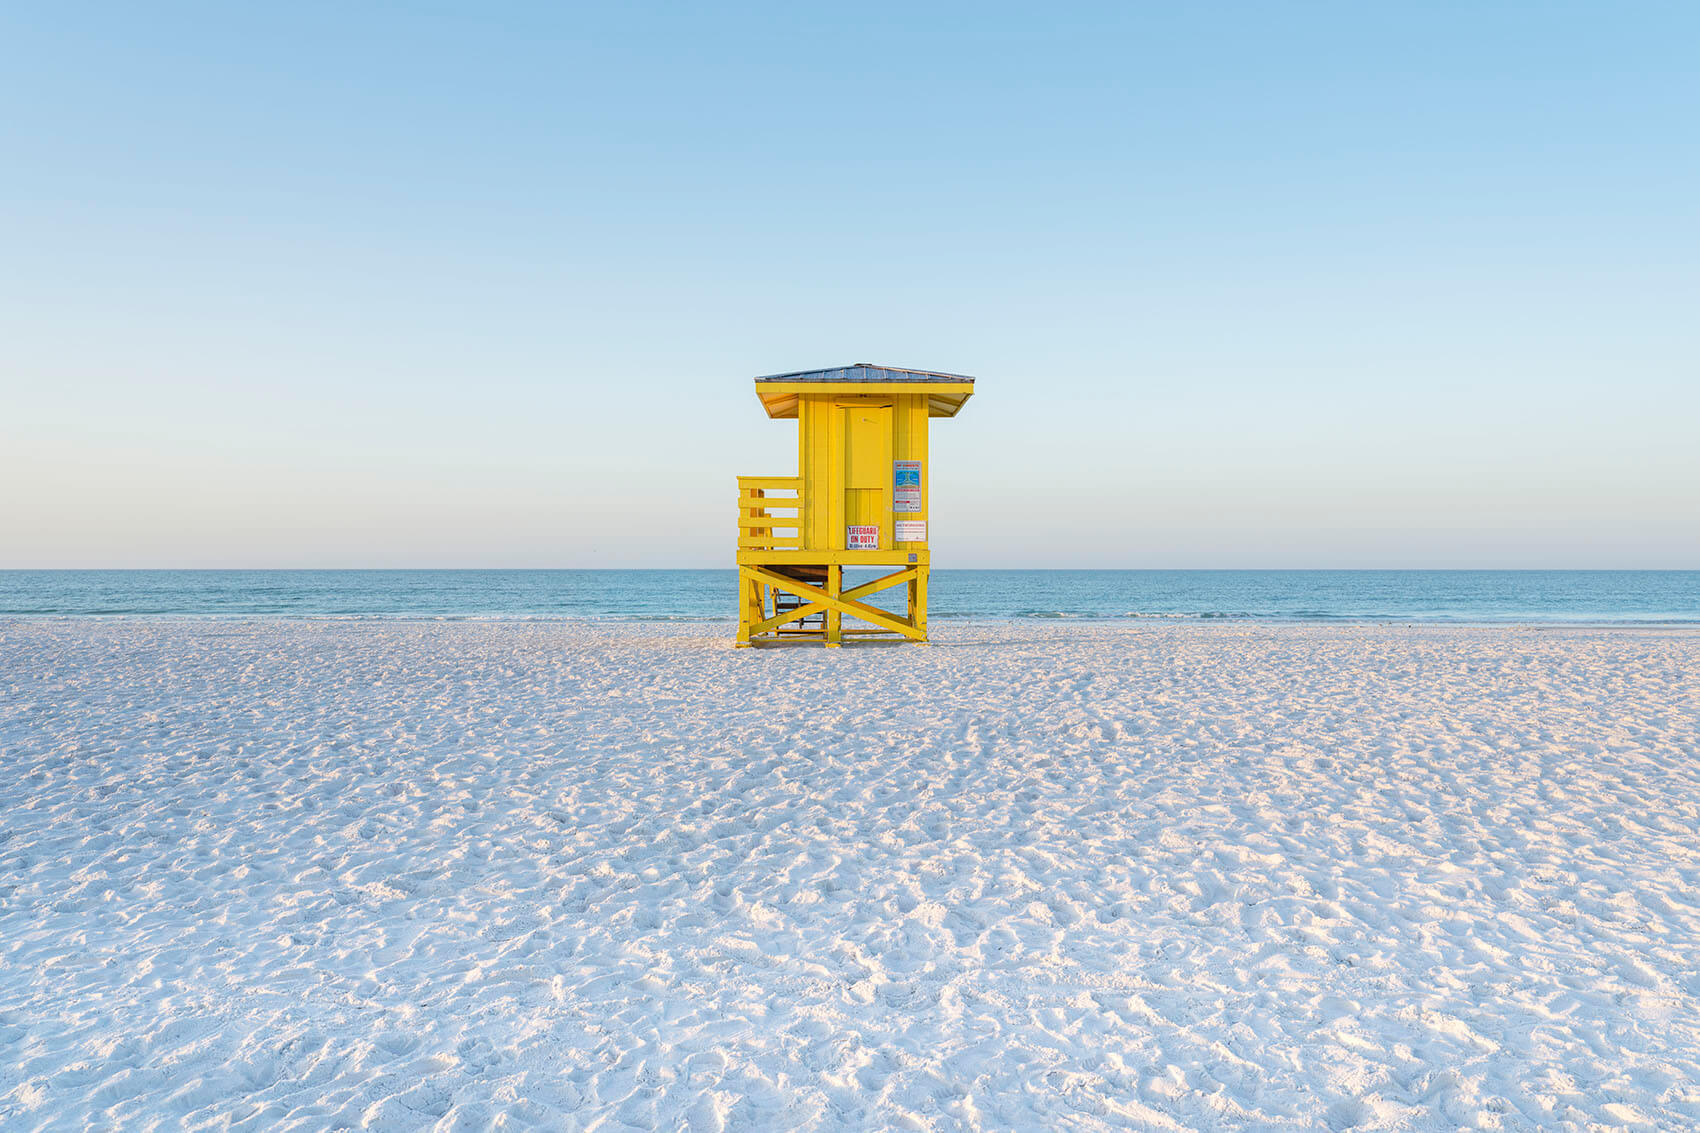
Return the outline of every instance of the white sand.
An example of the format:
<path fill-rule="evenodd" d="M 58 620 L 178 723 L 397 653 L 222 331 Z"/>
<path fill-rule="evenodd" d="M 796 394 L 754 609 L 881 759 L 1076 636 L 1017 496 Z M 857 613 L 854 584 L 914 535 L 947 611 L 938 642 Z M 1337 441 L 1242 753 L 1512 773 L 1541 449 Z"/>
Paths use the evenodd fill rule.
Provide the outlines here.
<path fill-rule="evenodd" d="M 0 621 L 0 1125 L 7 1129 L 290 1128 L 756 1128 L 1677 1128 L 1700 1121 L 1700 636 L 1685 632 L 1347 627 L 950 625 L 938 647 L 732 651 L 724 629 L 509 622 Z"/>

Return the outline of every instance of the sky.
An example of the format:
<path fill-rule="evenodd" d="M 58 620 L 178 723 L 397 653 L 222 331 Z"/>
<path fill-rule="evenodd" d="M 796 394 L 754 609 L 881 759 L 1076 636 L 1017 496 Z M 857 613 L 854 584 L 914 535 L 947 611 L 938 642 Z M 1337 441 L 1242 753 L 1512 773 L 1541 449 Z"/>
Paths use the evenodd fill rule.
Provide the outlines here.
<path fill-rule="evenodd" d="M 863 361 L 976 375 L 975 398 L 932 430 L 930 541 L 938 567 L 1700 568 L 1700 7 L 1689 3 L 912 5 L 162 4 L 0 6 L 0 567 L 730 567 L 736 475 L 795 474 L 795 424 L 765 419 L 751 377 Z"/>

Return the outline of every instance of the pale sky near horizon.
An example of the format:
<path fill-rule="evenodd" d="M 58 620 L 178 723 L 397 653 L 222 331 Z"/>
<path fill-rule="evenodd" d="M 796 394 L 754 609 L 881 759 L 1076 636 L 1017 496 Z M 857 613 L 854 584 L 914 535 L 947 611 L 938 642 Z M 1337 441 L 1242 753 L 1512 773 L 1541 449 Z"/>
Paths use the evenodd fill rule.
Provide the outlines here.
<path fill-rule="evenodd" d="M 12 5 L 0 11 L 0 567 L 729 566 L 735 475 L 795 472 L 794 424 L 767 421 L 748 381 L 757 374 L 862 361 L 972 373 L 981 386 L 960 417 L 933 426 L 932 550 L 940 567 L 1700 567 L 1700 6 L 1683 3 L 937 6 L 165 5 Z"/>

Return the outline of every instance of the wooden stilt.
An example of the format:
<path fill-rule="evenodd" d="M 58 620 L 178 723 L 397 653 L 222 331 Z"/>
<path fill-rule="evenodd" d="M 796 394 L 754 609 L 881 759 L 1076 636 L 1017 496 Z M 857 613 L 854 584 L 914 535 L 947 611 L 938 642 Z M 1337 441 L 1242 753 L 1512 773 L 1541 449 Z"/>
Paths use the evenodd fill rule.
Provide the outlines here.
<path fill-rule="evenodd" d="M 909 621 L 920 633 L 917 643 L 924 645 L 930 644 L 927 620 L 927 609 L 930 566 L 923 565 L 917 568 L 915 579 L 910 584 L 911 603 Z"/>
<path fill-rule="evenodd" d="M 826 612 L 826 646 L 836 648 L 842 645 L 842 612 L 835 606 L 829 606 Z M 842 597 L 842 565 L 834 563 L 828 566 L 827 594 L 834 600 Z"/>
<path fill-rule="evenodd" d="M 739 586 L 740 598 L 739 602 L 740 618 L 734 647 L 750 647 L 752 616 L 751 596 L 754 588 L 760 585 L 748 572 L 740 567 L 739 574 Z"/>

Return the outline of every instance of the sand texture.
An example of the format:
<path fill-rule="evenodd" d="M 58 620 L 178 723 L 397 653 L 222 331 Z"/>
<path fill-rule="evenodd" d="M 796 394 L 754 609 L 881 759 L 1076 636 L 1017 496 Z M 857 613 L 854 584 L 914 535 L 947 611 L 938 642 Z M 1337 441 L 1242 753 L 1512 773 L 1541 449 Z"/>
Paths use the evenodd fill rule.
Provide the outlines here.
<path fill-rule="evenodd" d="M 1700 1126 L 1700 635 L 1681 631 L 1343 626 L 943 624 L 937 647 L 732 650 L 725 626 L 605 626 L 554 622 L 17 620 L 0 622 L 0 1121 L 5 1130 L 638 1128 L 1669 1129 Z"/>

